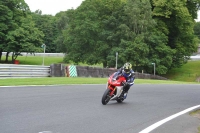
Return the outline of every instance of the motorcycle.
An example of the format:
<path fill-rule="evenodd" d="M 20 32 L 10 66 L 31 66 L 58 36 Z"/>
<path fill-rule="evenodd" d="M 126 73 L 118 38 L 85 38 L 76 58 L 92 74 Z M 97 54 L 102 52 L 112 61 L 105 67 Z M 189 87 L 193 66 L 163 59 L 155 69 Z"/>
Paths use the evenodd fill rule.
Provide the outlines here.
<path fill-rule="evenodd" d="M 111 100 L 115 100 L 119 103 L 123 102 L 126 97 L 127 96 L 123 96 L 128 94 L 125 94 L 123 90 L 123 86 L 126 81 L 125 77 L 121 75 L 117 76 L 117 79 L 116 77 L 117 73 L 116 72 L 112 74 L 108 79 L 108 81 L 106 87 L 107 87 L 102 97 L 102 104 L 105 105 Z"/>

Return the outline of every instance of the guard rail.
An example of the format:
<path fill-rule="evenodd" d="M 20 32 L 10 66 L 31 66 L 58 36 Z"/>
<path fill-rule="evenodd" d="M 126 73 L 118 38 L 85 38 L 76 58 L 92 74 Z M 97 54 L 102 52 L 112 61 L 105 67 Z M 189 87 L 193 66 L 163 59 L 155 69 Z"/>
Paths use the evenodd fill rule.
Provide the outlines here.
<path fill-rule="evenodd" d="M 50 75 L 50 66 L 46 66 L 34 65 L 24 65 L 8 64 L 0 64 L 0 78 L 13 77 L 24 77 L 22 78 L 27 77 L 49 77 Z"/>

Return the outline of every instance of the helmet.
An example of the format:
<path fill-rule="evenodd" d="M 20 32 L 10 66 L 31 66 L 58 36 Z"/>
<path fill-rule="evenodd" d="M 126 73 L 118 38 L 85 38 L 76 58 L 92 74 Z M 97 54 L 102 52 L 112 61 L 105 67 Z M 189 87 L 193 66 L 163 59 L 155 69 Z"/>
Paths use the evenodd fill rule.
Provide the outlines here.
<path fill-rule="evenodd" d="M 125 73 L 129 73 L 132 68 L 132 64 L 127 62 L 127 63 L 124 64 L 123 69 Z"/>

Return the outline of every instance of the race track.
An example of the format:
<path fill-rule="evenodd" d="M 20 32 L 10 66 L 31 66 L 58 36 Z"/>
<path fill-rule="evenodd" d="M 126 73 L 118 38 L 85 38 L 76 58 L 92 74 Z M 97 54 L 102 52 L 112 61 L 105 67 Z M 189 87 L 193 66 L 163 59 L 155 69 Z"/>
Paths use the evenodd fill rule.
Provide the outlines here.
<path fill-rule="evenodd" d="M 115 101 L 111 101 L 106 105 L 101 105 L 101 98 L 105 90 L 105 85 L 76 85 L 54 86 L 43 86 L 21 87 L 0 87 L 0 133 L 45 133 L 44 131 L 49 131 L 47 133 L 137 133 L 143 130 L 153 124 L 172 115 L 191 107 L 198 105 L 200 105 L 200 85 L 153 85 L 149 84 L 143 85 L 139 85 L 135 84 L 130 90 L 127 98 L 124 102 L 120 104 Z M 196 129 L 200 123 L 199 119 L 189 116 L 188 113 L 176 118 L 162 125 L 151 132 L 152 133 L 166 133 L 179 132 L 183 133 L 183 130 L 189 133 Z M 182 124 L 186 124 L 188 126 L 182 126 Z M 185 123 L 189 121 L 189 124 Z"/>

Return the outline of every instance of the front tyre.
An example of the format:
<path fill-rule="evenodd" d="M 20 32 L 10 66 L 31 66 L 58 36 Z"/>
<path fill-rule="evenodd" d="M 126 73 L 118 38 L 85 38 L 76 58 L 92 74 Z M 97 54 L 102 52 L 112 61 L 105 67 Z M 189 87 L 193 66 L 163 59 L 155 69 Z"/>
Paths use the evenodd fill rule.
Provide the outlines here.
<path fill-rule="evenodd" d="M 108 103 L 111 98 L 110 93 L 110 89 L 106 89 L 102 97 L 102 104 L 105 105 Z"/>

